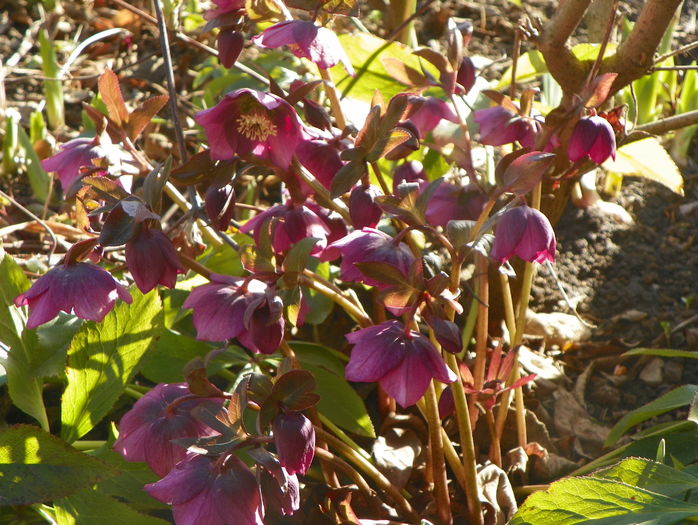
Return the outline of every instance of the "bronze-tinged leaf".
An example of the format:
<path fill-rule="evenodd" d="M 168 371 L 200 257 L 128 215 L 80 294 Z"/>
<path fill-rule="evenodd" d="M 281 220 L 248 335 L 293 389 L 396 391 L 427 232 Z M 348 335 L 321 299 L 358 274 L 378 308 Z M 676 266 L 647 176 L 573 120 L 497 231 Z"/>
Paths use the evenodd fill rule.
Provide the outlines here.
<path fill-rule="evenodd" d="M 248 17 L 254 21 L 274 21 L 283 20 L 283 15 L 277 4 L 271 0 L 245 0 L 245 10 Z"/>
<path fill-rule="evenodd" d="M 503 107 L 508 110 L 518 114 L 519 113 L 519 109 L 512 101 L 509 97 L 503 94 L 493 90 L 482 90 L 481 93 L 486 96 L 492 100 L 497 104 Z"/>
<path fill-rule="evenodd" d="M 368 162 L 372 162 L 376 161 L 388 153 L 395 148 L 406 142 L 417 138 L 407 129 L 400 127 L 396 127 L 386 136 L 379 139 L 372 150 L 367 154 L 366 159 Z"/>
<path fill-rule="evenodd" d="M 372 262 L 357 262 L 353 264 L 366 276 L 387 285 L 411 288 L 411 285 L 406 276 L 396 267 L 388 263 L 377 261 Z"/>
<path fill-rule="evenodd" d="M 189 390 L 192 394 L 204 397 L 223 397 L 223 392 L 209 380 L 205 364 L 202 358 L 197 356 L 185 366 L 184 373 Z"/>
<path fill-rule="evenodd" d="M 134 218 L 128 215 L 121 206 L 115 206 L 109 213 L 103 225 L 99 238 L 100 244 L 104 246 L 120 246 L 131 240 L 135 236 L 138 226 Z"/>
<path fill-rule="evenodd" d="M 171 171 L 171 179 L 174 184 L 181 186 L 188 186 L 215 179 L 222 184 L 225 179 L 230 180 L 234 177 L 236 160 L 214 161 L 210 158 L 210 154 L 209 150 L 205 150 L 194 155 L 184 164 L 176 168 Z"/>
<path fill-rule="evenodd" d="M 130 194 L 114 181 L 106 177 L 100 176 L 89 176 L 83 178 L 82 181 L 83 185 L 88 186 L 99 193 L 101 197 L 114 200 L 120 200 L 128 197 Z"/>
<path fill-rule="evenodd" d="M 363 146 L 367 149 L 371 149 L 377 137 L 380 124 L 381 109 L 380 105 L 372 105 L 372 108 L 367 116 L 363 126 L 357 134 L 355 141 L 355 147 Z"/>
<path fill-rule="evenodd" d="M 595 78 L 591 86 L 593 92 L 585 102 L 585 106 L 590 108 L 593 107 L 597 107 L 603 103 L 607 98 L 613 83 L 618 75 L 617 73 L 605 73 Z M 586 94 L 583 90 L 582 97 L 584 98 Z"/>
<path fill-rule="evenodd" d="M 382 57 L 381 61 L 387 73 L 395 80 L 410 87 L 419 87 L 421 88 L 430 86 L 431 84 L 430 80 L 423 74 L 415 69 L 407 65 L 402 61 L 394 57 Z"/>
<path fill-rule="evenodd" d="M 413 51 L 413 54 L 425 59 L 436 67 L 440 75 L 440 81 L 446 91 L 452 93 L 455 86 L 455 82 L 456 74 L 447 57 L 440 53 L 429 48 L 421 48 Z"/>
<path fill-rule="evenodd" d="M 135 140 L 150 122 L 155 115 L 165 106 L 169 99 L 169 95 L 159 95 L 150 98 L 145 101 L 131 113 L 126 124 L 125 128 L 128 135 L 131 140 Z"/>
<path fill-rule="evenodd" d="M 95 132 L 96 136 L 100 136 L 107 126 L 107 122 L 108 120 L 106 116 L 94 107 L 90 105 L 83 102 L 82 105 L 83 109 L 88 117 L 92 120 L 95 126 Z"/>
<path fill-rule="evenodd" d="M 129 114 L 122 95 L 118 78 L 114 72 L 108 69 L 99 77 L 98 83 L 99 93 L 108 110 L 109 115 L 116 125 L 120 125 L 125 124 L 128 120 Z"/>
<path fill-rule="evenodd" d="M 301 100 L 306 97 L 317 87 L 322 84 L 322 80 L 316 80 L 310 82 L 304 83 L 300 86 L 293 90 L 286 96 L 286 100 L 289 104 L 294 105 Z"/>

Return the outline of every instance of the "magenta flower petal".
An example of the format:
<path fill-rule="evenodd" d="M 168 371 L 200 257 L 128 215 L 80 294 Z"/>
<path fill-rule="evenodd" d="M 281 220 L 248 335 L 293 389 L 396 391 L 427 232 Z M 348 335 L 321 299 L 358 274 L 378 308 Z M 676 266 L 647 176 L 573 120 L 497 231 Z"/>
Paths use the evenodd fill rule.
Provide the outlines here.
<path fill-rule="evenodd" d="M 239 287 L 245 281 L 241 278 L 213 274 L 210 283 L 194 288 L 183 304 L 183 308 L 193 308 L 193 324 L 197 331 L 197 339 L 211 341 L 223 341 L 237 337 L 245 329 L 242 321 L 244 313 L 248 305 L 249 299 Z"/>
<path fill-rule="evenodd" d="M 525 206 L 520 206 L 506 211 L 502 216 L 497 225 L 495 239 L 489 256 L 498 261 L 505 262 L 515 254 L 525 261 L 542 263 L 546 261 L 554 262 L 556 243 L 555 236 L 551 225 L 546 216 L 536 209 Z"/>
<path fill-rule="evenodd" d="M 177 253 L 169 238 L 161 231 L 148 228 L 142 228 L 138 235 L 132 240 L 126 243 L 125 257 L 127 265 L 140 291 L 145 294 L 160 284 L 169 288 L 173 288 L 176 282 L 177 273 L 185 273 L 178 259 Z"/>
<path fill-rule="evenodd" d="M 286 102 L 275 95 L 244 88 L 229 93 L 216 106 L 198 113 L 194 117 L 196 122 L 202 126 L 207 137 L 211 151 L 211 157 L 215 160 L 228 160 L 237 155 L 249 161 L 261 161 L 286 170 L 289 166 L 295 149 L 302 137 L 301 124 L 293 108 Z"/>
<path fill-rule="evenodd" d="M 295 56 L 308 59 L 324 69 L 330 68 L 341 62 L 350 75 L 354 76 L 354 70 L 335 33 L 326 28 L 316 26 L 312 21 L 292 20 L 278 23 L 268 28 L 261 34 L 253 37 L 254 43 L 264 48 L 275 48 L 288 45 Z"/>
<path fill-rule="evenodd" d="M 457 377 L 447 366 L 428 338 L 414 331 L 406 332 L 402 324 L 395 320 L 389 321 L 351 333 L 346 336 L 350 343 L 354 344 L 350 360 L 345 370 L 347 380 L 369 382 L 378 381 L 383 389 L 403 407 L 414 405 L 423 395 L 432 379 L 447 383 L 455 381 Z"/>
<path fill-rule="evenodd" d="M 76 138 L 65 143 L 60 147 L 60 151 L 54 155 L 42 161 L 42 168 L 48 172 L 56 172 L 59 178 L 63 192 L 67 194 L 72 185 L 80 176 L 80 168 L 84 166 L 93 167 L 91 160 L 105 156 L 104 150 L 100 147 L 96 138 Z"/>
<path fill-rule="evenodd" d="M 599 165 L 611 156 L 615 160 L 616 150 L 615 134 L 612 127 L 608 121 L 598 116 L 580 118 L 573 131 L 568 146 L 568 156 L 572 162 L 576 162 L 588 156 L 592 160 Z"/>
<path fill-rule="evenodd" d="M 535 137 L 541 126 L 537 120 L 530 118 L 525 118 L 501 106 L 497 106 L 475 111 L 473 118 L 479 126 L 480 137 L 478 141 L 485 145 L 498 146 L 518 141 L 525 147 L 533 147 L 535 143 Z"/>
<path fill-rule="evenodd" d="M 415 105 L 416 110 L 409 112 L 407 117 L 416 127 L 422 138 L 427 133 L 432 131 L 439 123 L 443 119 L 456 123 L 460 121 L 459 120 L 453 109 L 444 101 L 435 97 L 425 97 L 420 104 Z"/>
<path fill-rule="evenodd" d="M 313 425 L 308 418 L 299 412 L 285 412 L 277 415 L 272 424 L 274 440 L 281 465 L 291 474 L 299 473 L 305 474 L 313 461 L 315 446 L 315 433 Z"/>
<path fill-rule="evenodd" d="M 382 210 L 376 202 L 376 198 L 382 194 L 377 187 L 370 185 L 366 186 L 360 185 L 354 188 L 351 192 L 349 202 L 349 210 L 352 221 L 355 228 L 360 228 L 367 227 L 372 228 L 377 225 L 382 215 Z"/>
<path fill-rule="evenodd" d="M 171 442 L 176 439 L 216 435 L 217 433 L 191 415 L 191 410 L 204 403 L 214 409 L 220 408 L 223 400 L 197 399 L 183 402 L 169 409 L 170 404 L 183 397 L 191 395 L 186 383 L 177 384 L 161 384 L 157 386 L 136 402 L 132 408 L 121 419 L 119 437 L 112 447 L 128 461 L 145 461 L 156 474 L 164 476 L 180 461 L 186 457 L 186 449 Z"/>
<path fill-rule="evenodd" d="M 57 266 L 38 279 L 30 289 L 16 297 L 14 302 L 16 306 L 28 305 L 30 309 L 27 328 L 34 328 L 51 320 L 61 311 L 72 313 L 83 319 L 101 321 L 114 306 L 116 299 L 120 298 L 127 303 L 131 303 L 131 297 L 126 288 L 120 284 L 104 269 L 88 263 L 72 263 Z"/>
<path fill-rule="evenodd" d="M 340 160 L 339 153 L 336 148 L 321 141 L 307 140 L 300 143 L 296 149 L 296 155 L 300 163 L 309 171 L 328 189 L 330 189 L 332 181 L 336 173 L 343 167 L 344 163 Z"/>

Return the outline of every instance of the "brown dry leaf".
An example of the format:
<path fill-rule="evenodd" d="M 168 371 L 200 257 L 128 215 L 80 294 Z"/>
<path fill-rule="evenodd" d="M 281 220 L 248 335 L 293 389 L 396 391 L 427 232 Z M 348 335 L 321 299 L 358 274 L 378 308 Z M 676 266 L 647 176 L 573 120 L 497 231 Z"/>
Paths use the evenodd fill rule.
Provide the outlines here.
<path fill-rule="evenodd" d="M 554 345 L 562 347 L 570 343 L 585 341 L 591 337 L 592 333 L 590 328 L 582 323 L 576 316 L 560 312 L 546 313 L 536 313 L 529 311 L 526 317 L 525 333 L 530 335 L 543 336 L 547 346 Z"/>
<path fill-rule="evenodd" d="M 594 458 L 600 454 L 603 448 L 603 444 L 609 433 L 609 429 L 593 421 L 586 410 L 577 400 L 574 394 L 560 387 L 553 395 L 555 399 L 555 410 L 554 419 L 556 431 L 563 436 L 572 436 L 574 440 L 574 448 L 576 452 L 585 457 Z"/>
<path fill-rule="evenodd" d="M 568 459 L 551 452 L 536 442 L 529 442 L 525 448 L 525 452 L 529 460 L 528 465 L 528 473 L 533 483 L 542 483 L 557 479 L 575 470 L 579 465 Z"/>
<path fill-rule="evenodd" d="M 414 465 L 422 450 L 422 444 L 416 433 L 409 428 L 395 426 L 388 429 L 374 441 L 372 453 L 376 460 L 376 464 L 379 469 L 397 488 L 401 489 L 405 487 L 412 473 Z"/>
<path fill-rule="evenodd" d="M 490 462 L 478 467 L 478 480 L 481 487 L 481 491 L 480 498 L 483 505 L 484 517 L 485 525 L 505 525 L 508 521 L 517 511 L 517 505 L 513 490 L 505 472 L 500 468 Z"/>

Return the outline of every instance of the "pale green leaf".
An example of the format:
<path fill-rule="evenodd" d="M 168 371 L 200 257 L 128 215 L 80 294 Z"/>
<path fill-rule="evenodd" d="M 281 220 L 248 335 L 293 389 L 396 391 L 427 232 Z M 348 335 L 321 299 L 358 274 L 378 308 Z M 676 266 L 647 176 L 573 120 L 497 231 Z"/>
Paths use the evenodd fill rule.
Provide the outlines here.
<path fill-rule="evenodd" d="M 137 511 L 127 504 L 117 500 L 94 489 L 82 491 L 54 503 L 58 525 L 123 525 L 127 524 L 140 525 L 167 525 L 169 522 Z"/>
<path fill-rule="evenodd" d="M 27 317 L 26 307 L 18 308 L 14 306 L 14 298 L 29 288 L 29 281 L 15 261 L 0 248 L 0 340 L 10 349 L 2 364 L 5 369 L 10 397 L 17 407 L 37 420 L 44 429 L 48 430 L 49 426 L 42 396 L 42 378 L 35 374 L 36 360 L 34 354 L 38 343 L 35 330 L 25 330 Z"/>
<path fill-rule="evenodd" d="M 623 146 L 617 150 L 616 160 L 609 159 L 602 165 L 607 170 L 625 175 L 632 175 L 639 176 L 653 180 L 665 186 L 679 195 L 684 195 L 683 187 L 684 182 L 679 169 L 668 153 L 656 138 L 650 137 Z"/>
<path fill-rule="evenodd" d="M 68 352 L 68 361 L 66 371 L 68 383 L 62 399 L 61 409 L 62 435 L 66 441 L 71 442 L 79 438 L 89 431 L 106 415 L 123 392 L 126 385 L 137 371 L 142 358 L 156 337 L 161 334 L 163 323 L 162 307 L 156 289 L 145 295 L 133 290 L 133 304 L 119 303 L 105 318 L 101 323 L 86 322 L 74 337 Z"/>
<path fill-rule="evenodd" d="M 19 425 L 0 430 L 0 505 L 20 505 L 51 501 L 69 495 L 86 487 L 115 475 L 117 471 L 101 461 L 76 450 L 58 438 L 35 427 L 24 425 Z"/>
<path fill-rule="evenodd" d="M 655 416 L 690 404 L 695 393 L 698 392 L 698 385 L 683 385 L 628 413 L 612 428 L 605 442 L 605 446 L 612 446 L 629 429 L 634 426 Z"/>
<path fill-rule="evenodd" d="M 656 525 L 671 525 L 698 516 L 698 504 L 686 502 L 617 481 L 592 477 L 566 479 L 552 484 L 548 490 L 532 494 L 523 504 L 508 525 L 571 525 L 576 524 L 611 525 L 637 525 L 642 523 Z"/>
<path fill-rule="evenodd" d="M 698 351 L 693 351 L 673 349 L 640 348 L 635 348 L 622 354 L 623 356 L 644 355 L 648 355 L 664 357 L 690 358 L 694 359 L 698 359 Z"/>
<path fill-rule="evenodd" d="M 669 497 L 675 497 L 683 499 L 687 491 L 698 489 L 698 477 L 686 472 L 681 471 L 658 462 L 643 458 L 632 457 L 625 459 L 619 463 L 592 473 L 593 477 L 607 479 L 616 481 L 662 494 Z"/>

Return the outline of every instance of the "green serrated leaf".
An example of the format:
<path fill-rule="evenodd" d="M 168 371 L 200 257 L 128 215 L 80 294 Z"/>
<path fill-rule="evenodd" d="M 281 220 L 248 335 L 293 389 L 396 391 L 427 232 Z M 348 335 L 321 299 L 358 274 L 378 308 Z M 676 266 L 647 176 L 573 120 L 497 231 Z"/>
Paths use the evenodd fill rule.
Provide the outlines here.
<path fill-rule="evenodd" d="M 162 333 L 152 351 L 148 352 L 143 360 L 140 373 L 150 380 L 157 383 L 178 382 L 183 381 L 183 371 L 186 364 L 196 357 L 203 357 L 213 349 L 212 345 L 178 333 L 172 330 L 166 329 Z"/>
<path fill-rule="evenodd" d="M 0 430 L 0 501 L 0 505 L 22 505 L 50 501 L 64 497 L 117 474 L 116 470 L 102 462 L 72 448 L 68 444 L 36 427 L 25 425 L 19 425 Z"/>
<path fill-rule="evenodd" d="M 698 504 L 686 502 L 617 481 L 592 477 L 582 477 L 563 480 L 552 484 L 548 490 L 532 494 L 524 503 L 508 525 L 571 525 L 580 523 L 598 525 L 636 525 L 640 524 L 671 525 L 698 516 Z"/>
<path fill-rule="evenodd" d="M 683 385 L 659 397 L 651 402 L 628 413 L 612 428 L 604 444 L 607 447 L 611 446 L 616 443 L 621 436 L 629 429 L 634 426 L 655 416 L 683 406 L 689 405 L 698 389 L 698 385 Z"/>
<path fill-rule="evenodd" d="M 69 351 L 66 372 L 68 383 L 62 399 L 61 422 L 61 434 L 66 441 L 71 442 L 81 437 L 95 426 L 109 411 L 122 393 L 126 385 L 137 371 L 143 356 L 163 328 L 162 306 L 156 289 L 145 295 L 133 290 L 133 304 L 120 303 L 105 318 L 101 323 L 86 322 L 74 337 Z"/>
<path fill-rule="evenodd" d="M 698 488 L 698 478 L 691 474 L 677 470 L 662 463 L 643 458 L 634 457 L 625 459 L 619 463 L 607 468 L 602 469 L 593 473 L 593 477 L 614 480 L 668 496 L 682 499 L 686 492 Z"/>
<path fill-rule="evenodd" d="M 309 310 L 304 319 L 306 324 L 315 325 L 322 324 L 327 318 L 332 311 L 335 303 L 329 298 L 313 289 L 303 287 L 303 295 L 308 305 Z M 330 280 L 330 266 L 329 262 L 320 262 L 314 258 L 310 260 L 309 267 L 314 273 L 327 280 Z"/>
<path fill-rule="evenodd" d="M 127 504 L 113 498 L 94 489 L 82 491 L 68 497 L 55 502 L 54 507 L 58 525 L 122 525 L 127 524 L 150 525 L 165 525 L 169 522 L 137 511 Z"/>
<path fill-rule="evenodd" d="M 375 431 L 362 399 L 343 377 L 343 375 L 338 375 L 324 367 L 305 363 L 304 368 L 312 373 L 315 378 L 317 385 L 315 390 L 320 396 L 320 400 L 317 406 L 320 413 L 342 429 L 363 436 L 375 438 Z"/>
<path fill-rule="evenodd" d="M 14 306 L 14 298 L 29 288 L 29 281 L 15 261 L 0 248 L 0 339 L 9 349 L 7 357 L 2 364 L 5 369 L 10 397 L 15 405 L 38 421 L 43 429 L 48 430 L 49 425 L 42 396 L 42 378 L 35 373 L 37 337 L 35 330 L 26 330 L 26 308 L 18 308 Z"/>

